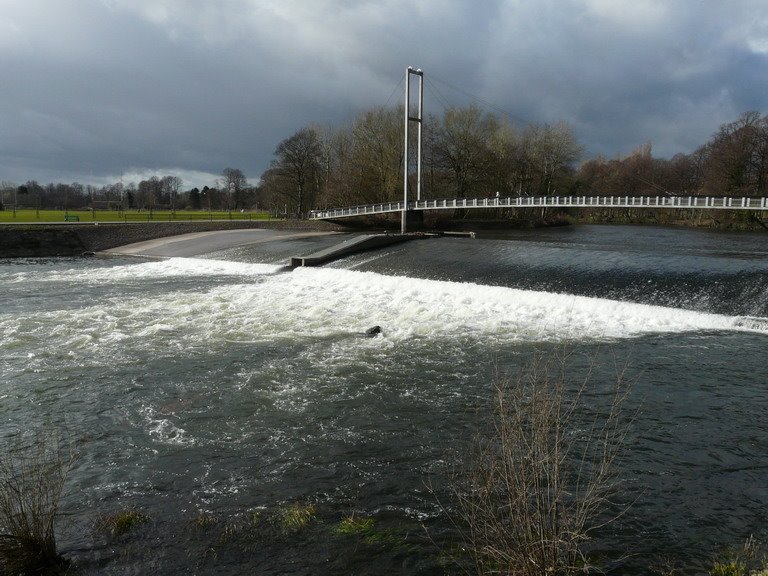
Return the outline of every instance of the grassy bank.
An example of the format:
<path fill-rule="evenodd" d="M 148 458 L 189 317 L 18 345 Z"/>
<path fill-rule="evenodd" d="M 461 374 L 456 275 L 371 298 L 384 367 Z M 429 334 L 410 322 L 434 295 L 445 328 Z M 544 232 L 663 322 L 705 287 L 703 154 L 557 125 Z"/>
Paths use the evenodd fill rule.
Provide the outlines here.
<path fill-rule="evenodd" d="M 224 220 L 268 220 L 272 217 L 268 212 L 212 211 L 148 211 L 128 210 L 124 211 L 106 210 L 73 210 L 69 211 L 61 210 L 46 210 L 20 209 L 15 211 L 11 210 L 0 211 L 0 223 L 36 223 L 73 222 L 153 222 Z"/>

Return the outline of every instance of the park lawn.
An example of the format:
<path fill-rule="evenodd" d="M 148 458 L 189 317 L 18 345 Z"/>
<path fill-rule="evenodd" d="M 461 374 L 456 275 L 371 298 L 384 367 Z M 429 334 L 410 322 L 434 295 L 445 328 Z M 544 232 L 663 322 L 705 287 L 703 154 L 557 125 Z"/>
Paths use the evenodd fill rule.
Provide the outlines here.
<path fill-rule="evenodd" d="M 15 212 L 11 209 L 0 211 L 0 223 L 37 223 L 75 221 L 84 222 L 139 222 L 154 221 L 159 222 L 201 220 L 264 220 L 271 219 L 269 213 L 263 212 L 191 211 L 147 211 L 128 210 L 124 211 L 104 210 L 91 211 L 87 210 L 47 210 L 19 209 Z M 75 220 L 75 216 L 80 220 Z M 68 221 L 65 216 L 69 217 Z"/>

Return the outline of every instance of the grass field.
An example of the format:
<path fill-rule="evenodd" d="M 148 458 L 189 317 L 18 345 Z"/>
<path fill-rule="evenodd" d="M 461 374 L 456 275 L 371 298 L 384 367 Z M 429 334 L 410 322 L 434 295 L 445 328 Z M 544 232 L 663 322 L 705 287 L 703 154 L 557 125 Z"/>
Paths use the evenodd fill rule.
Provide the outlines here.
<path fill-rule="evenodd" d="M 23 209 L 15 210 L 7 209 L 0 212 L 0 223 L 34 223 L 57 222 L 140 222 L 155 221 L 159 222 L 178 221 L 223 220 L 267 220 L 272 218 L 268 212 L 208 211 L 155 211 L 151 212 L 131 210 L 122 211 L 106 210 L 72 210 L 68 211 L 58 210 L 45 210 Z"/>

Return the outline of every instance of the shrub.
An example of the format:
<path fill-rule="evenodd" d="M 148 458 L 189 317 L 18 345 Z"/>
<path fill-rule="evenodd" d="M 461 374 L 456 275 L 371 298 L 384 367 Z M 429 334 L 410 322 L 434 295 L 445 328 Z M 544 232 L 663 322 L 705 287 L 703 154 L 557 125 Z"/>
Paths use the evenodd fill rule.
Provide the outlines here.
<path fill-rule="evenodd" d="M 768 564 L 764 555 L 760 554 L 760 550 L 761 546 L 757 540 L 750 536 L 745 542 L 741 548 L 729 548 L 719 557 L 713 559 L 711 568 L 708 572 L 712 576 L 768 576 Z"/>
<path fill-rule="evenodd" d="M 98 523 L 99 527 L 106 532 L 113 538 L 121 536 L 133 530 L 138 526 L 150 522 L 150 517 L 146 514 L 136 509 L 126 509 L 110 515 L 103 516 Z"/>
<path fill-rule="evenodd" d="M 747 566 L 741 560 L 721 560 L 723 561 L 715 560 L 709 575 L 714 576 L 748 576 Z"/>
<path fill-rule="evenodd" d="M 298 531 L 305 527 L 312 521 L 316 514 L 316 509 L 313 504 L 297 503 L 293 503 L 281 509 L 279 514 L 280 518 L 280 522 L 283 532 L 289 533 Z"/>
<path fill-rule="evenodd" d="M 0 454 L 0 574 L 55 574 L 65 572 L 68 563 L 57 551 L 54 524 L 58 515 L 60 502 L 67 475 L 74 463 L 75 456 L 71 449 L 62 447 L 57 436 L 37 434 L 29 446 L 20 440 L 6 447 Z"/>
<path fill-rule="evenodd" d="M 201 512 L 196 516 L 194 517 L 190 523 L 192 527 L 198 530 L 207 530 L 214 527 L 219 523 L 217 517 L 205 512 Z"/>
<path fill-rule="evenodd" d="M 339 523 L 337 530 L 338 533 L 348 535 L 369 535 L 373 532 L 375 523 L 374 519 L 369 517 L 357 517 L 353 515 L 342 518 L 342 519 Z"/>
<path fill-rule="evenodd" d="M 546 360 L 539 355 L 515 380 L 497 375 L 494 384 L 494 400 L 489 430 L 477 436 L 470 460 L 469 470 L 460 477 L 453 490 L 465 549 L 471 557 L 478 574 L 560 575 L 588 570 L 588 562 L 584 546 L 593 530 L 609 521 L 605 513 L 612 505 L 609 499 L 619 488 L 614 463 L 623 446 L 630 419 L 626 417 L 622 408 L 628 389 L 620 375 L 603 411 L 585 400 L 584 393 L 588 378 L 579 383 L 567 378 L 566 359 Z"/>

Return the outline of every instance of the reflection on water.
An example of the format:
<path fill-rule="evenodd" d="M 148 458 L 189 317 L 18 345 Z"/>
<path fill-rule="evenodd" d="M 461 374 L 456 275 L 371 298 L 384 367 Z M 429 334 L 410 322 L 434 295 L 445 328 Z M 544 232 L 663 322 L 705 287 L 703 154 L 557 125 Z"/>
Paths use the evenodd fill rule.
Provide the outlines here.
<path fill-rule="evenodd" d="M 640 409 L 621 471 L 634 504 L 626 515 L 601 533 L 598 549 L 630 554 L 616 566 L 617 573 L 642 573 L 663 554 L 699 568 L 719 544 L 740 544 L 748 535 L 767 538 L 768 392 L 765 376 L 768 253 L 764 237 L 647 228 L 585 227 L 509 234 L 505 238 L 424 240 L 349 258 L 325 268 L 278 273 L 283 258 L 327 244 L 328 237 L 247 246 L 201 258 L 151 262 L 120 258 L 4 262 L 0 271 L 0 391 L 3 437 L 36 426 L 64 426 L 83 441 L 83 456 L 71 478 L 60 543 L 86 574 L 121 573 L 398 573 L 442 574 L 451 571 L 421 530 L 425 523 L 436 542 L 449 541 L 456 536 L 437 498 L 446 499 L 446 481 L 483 420 L 495 370 L 515 372 L 537 350 L 572 349 L 572 374 L 594 373 L 588 391 L 600 391 L 626 362 L 635 383 L 629 407 Z M 295 538 L 252 543 L 250 551 L 221 540 L 225 523 L 239 539 L 248 515 L 298 501 L 314 503 L 319 520 Z M 144 508 L 153 520 L 143 531 L 111 544 L 91 528 L 95 516 L 125 508 Z M 349 514 L 374 518 L 381 532 L 375 542 L 340 536 L 332 527 Z M 209 533 L 194 526 L 203 513 L 219 519 Z M 383 335 L 365 339 L 364 330 L 381 324 Z"/>

